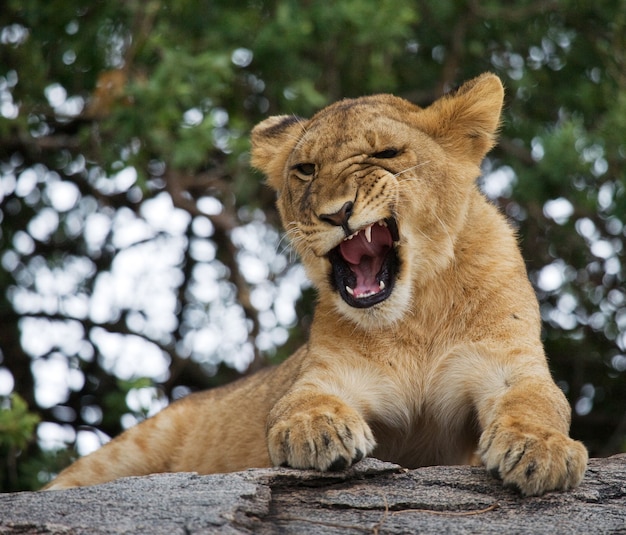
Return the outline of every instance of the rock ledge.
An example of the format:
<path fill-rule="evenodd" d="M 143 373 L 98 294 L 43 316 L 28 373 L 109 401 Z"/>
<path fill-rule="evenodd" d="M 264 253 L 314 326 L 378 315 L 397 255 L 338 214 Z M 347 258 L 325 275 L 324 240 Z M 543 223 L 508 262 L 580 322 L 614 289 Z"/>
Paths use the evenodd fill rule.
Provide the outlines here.
<path fill-rule="evenodd" d="M 159 535 L 222 533 L 227 534 L 298 534 L 419 533 L 423 534 L 460 533 L 502 534 L 527 533 L 552 535 L 563 534 L 626 533 L 626 454 L 604 459 L 591 459 L 583 485 L 570 492 L 549 494 L 538 498 L 522 498 L 516 492 L 504 488 L 481 468 L 463 467 L 433 467 L 409 470 L 373 459 L 366 459 L 347 471 L 333 474 L 283 469 L 258 469 L 235 473 L 204 476 L 187 473 L 165 474 L 123 479 L 99 486 L 44 493 L 26 492 L 0 495 L 0 533 L 95 534 L 147 533 Z"/>

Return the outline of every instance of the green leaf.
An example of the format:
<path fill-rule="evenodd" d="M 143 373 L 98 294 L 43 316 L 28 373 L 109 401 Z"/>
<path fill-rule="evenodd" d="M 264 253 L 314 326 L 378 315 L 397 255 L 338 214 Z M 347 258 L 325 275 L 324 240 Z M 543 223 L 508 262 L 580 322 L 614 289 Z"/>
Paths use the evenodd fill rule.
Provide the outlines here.
<path fill-rule="evenodd" d="M 0 408 L 0 448 L 11 448 L 24 449 L 33 438 L 36 427 L 40 420 L 39 416 L 33 413 L 28 410 L 28 405 L 20 395 L 16 393 L 12 393 L 9 397 L 2 400 L 2 408 Z"/>

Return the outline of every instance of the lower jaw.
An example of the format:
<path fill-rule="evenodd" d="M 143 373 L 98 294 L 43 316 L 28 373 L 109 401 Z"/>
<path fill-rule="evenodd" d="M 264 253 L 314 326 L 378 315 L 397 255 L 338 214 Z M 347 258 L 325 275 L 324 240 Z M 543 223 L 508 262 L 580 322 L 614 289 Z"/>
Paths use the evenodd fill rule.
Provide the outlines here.
<path fill-rule="evenodd" d="M 371 295 L 360 297 L 356 297 L 349 294 L 345 288 L 339 292 L 341 297 L 345 303 L 354 308 L 361 309 L 370 308 L 386 300 L 390 297 L 392 288 L 387 288 Z"/>
<path fill-rule="evenodd" d="M 361 332 L 380 338 L 383 332 L 387 338 L 396 336 L 396 329 L 405 330 L 405 319 L 411 308 L 410 303 L 410 292 L 405 293 L 402 285 L 398 285 L 393 293 L 389 297 L 378 304 L 367 308 L 356 308 L 347 304 L 342 298 L 336 298 L 334 307 L 335 313 L 341 318 L 346 320 Z M 329 318 L 332 323 L 338 321 L 337 316 L 333 319 Z"/>

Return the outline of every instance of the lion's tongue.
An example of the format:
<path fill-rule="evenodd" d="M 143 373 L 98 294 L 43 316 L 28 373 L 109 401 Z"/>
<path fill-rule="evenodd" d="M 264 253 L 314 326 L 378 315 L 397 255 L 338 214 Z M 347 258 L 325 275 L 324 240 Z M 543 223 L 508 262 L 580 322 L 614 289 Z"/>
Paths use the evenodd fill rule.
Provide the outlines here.
<path fill-rule="evenodd" d="M 389 230 L 384 226 L 376 224 L 371 227 L 371 242 L 367 241 L 365 229 L 361 231 L 351 239 L 343 241 L 340 245 L 340 251 L 342 256 L 356 276 L 356 285 L 353 289 L 355 297 L 380 292 L 380 284 L 376 277 L 381 268 L 386 255 L 393 243 Z"/>

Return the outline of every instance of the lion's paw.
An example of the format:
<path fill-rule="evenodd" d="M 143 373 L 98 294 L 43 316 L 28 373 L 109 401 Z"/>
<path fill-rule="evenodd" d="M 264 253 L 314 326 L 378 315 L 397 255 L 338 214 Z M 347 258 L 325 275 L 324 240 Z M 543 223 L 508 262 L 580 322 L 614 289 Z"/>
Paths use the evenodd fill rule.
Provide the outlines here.
<path fill-rule="evenodd" d="M 524 496 L 536 496 L 552 490 L 566 490 L 577 486 L 581 481 L 587 466 L 588 454 L 582 443 L 573 440 L 563 433 L 537 425 L 516 422 L 513 418 L 507 419 L 503 418 L 493 424 L 481 436 L 478 451 L 488 471 L 502 479 L 505 485 L 517 488 Z"/>
<path fill-rule="evenodd" d="M 332 399 L 328 399 L 321 403 L 310 404 L 278 419 L 268 427 L 268 447 L 271 460 L 275 466 L 286 466 L 302 469 L 316 469 L 322 471 L 336 471 L 344 469 L 371 453 L 375 445 L 375 441 L 369 426 L 357 412 L 345 405 Z"/>

